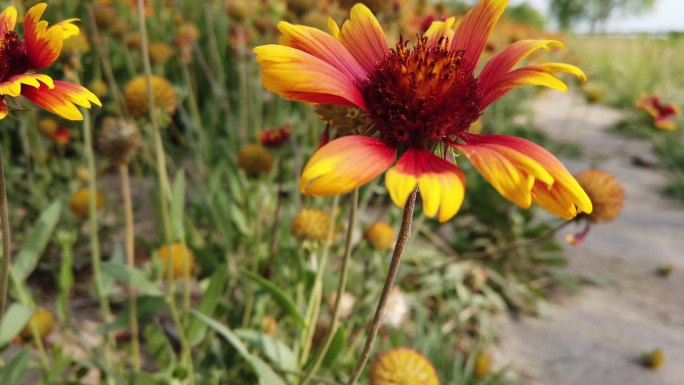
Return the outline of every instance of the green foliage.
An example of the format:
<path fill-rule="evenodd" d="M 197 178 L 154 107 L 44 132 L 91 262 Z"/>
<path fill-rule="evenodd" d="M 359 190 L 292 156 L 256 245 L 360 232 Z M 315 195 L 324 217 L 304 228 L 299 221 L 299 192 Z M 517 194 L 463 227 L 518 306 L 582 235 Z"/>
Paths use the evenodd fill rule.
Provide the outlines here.
<path fill-rule="evenodd" d="M 527 2 L 521 3 L 521 4 L 509 6 L 504 13 L 511 21 L 521 23 L 532 27 L 538 30 L 544 30 L 546 23 L 545 17 L 536 9 Z"/>
<path fill-rule="evenodd" d="M 570 30 L 576 22 L 584 20 L 589 21 L 592 33 L 597 30 L 598 25 L 607 21 L 610 16 L 618 13 L 625 14 L 638 14 L 654 7 L 656 0 L 551 0 L 550 7 L 550 11 L 562 30 Z"/>

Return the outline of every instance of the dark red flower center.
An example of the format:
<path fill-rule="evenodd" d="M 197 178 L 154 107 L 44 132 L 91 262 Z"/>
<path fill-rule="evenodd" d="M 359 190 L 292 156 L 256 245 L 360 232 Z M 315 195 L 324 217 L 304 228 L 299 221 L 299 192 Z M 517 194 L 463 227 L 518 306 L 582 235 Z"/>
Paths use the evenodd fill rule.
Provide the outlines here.
<path fill-rule="evenodd" d="M 14 31 L 8 31 L 0 40 L 0 82 L 4 82 L 11 77 L 18 74 L 25 73 L 28 69 L 28 65 L 29 61 L 24 43 Z"/>
<path fill-rule="evenodd" d="M 477 120 L 481 113 L 477 83 L 472 71 L 462 65 L 463 56 L 467 53 L 462 51 L 450 52 L 448 39 L 441 39 L 438 44 L 428 44 L 427 37 L 421 36 L 412 47 L 402 37 L 394 49 L 376 67 L 362 87 L 362 91 L 367 109 L 383 139 L 396 143 L 425 148 L 440 140 L 457 135 L 468 129 L 471 123 Z"/>

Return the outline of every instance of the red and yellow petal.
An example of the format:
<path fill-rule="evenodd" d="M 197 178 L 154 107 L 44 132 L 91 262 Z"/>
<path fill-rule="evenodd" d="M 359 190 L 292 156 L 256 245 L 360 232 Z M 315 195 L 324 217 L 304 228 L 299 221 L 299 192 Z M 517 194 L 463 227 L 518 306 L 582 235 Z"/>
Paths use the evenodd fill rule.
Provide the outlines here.
<path fill-rule="evenodd" d="M 36 70 L 45 68 L 52 64 L 59 56 L 62 48 L 64 32 L 62 27 L 54 27 L 48 28 L 48 22 L 40 19 L 47 6 L 47 3 L 39 3 L 29 9 L 26 14 L 24 22 L 24 32 L 25 44 L 30 68 Z"/>
<path fill-rule="evenodd" d="M 361 82 L 366 78 L 367 73 L 359 64 L 344 46 L 334 37 L 318 29 L 301 25 L 295 25 L 285 22 L 279 22 L 278 27 L 282 35 L 280 43 L 287 46 L 300 50 L 322 60 L 337 69 L 351 79 Z"/>
<path fill-rule="evenodd" d="M 464 18 L 457 28 L 451 47 L 452 50 L 460 50 L 464 51 L 463 62 L 465 68 L 471 69 L 475 68 L 488 39 L 495 25 L 503 13 L 509 1 L 507 0 L 481 0 Z"/>
<path fill-rule="evenodd" d="M 527 66 L 511 71 L 500 77 L 494 82 L 487 85 L 487 89 L 482 91 L 481 109 L 485 107 L 502 97 L 512 89 L 524 85 L 535 85 L 544 86 L 564 92 L 567 92 L 567 86 L 564 82 L 554 75 L 554 73 L 567 73 L 577 76 L 581 81 L 585 81 L 587 78 L 584 72 L 576 66 L 563 63 L 544 63 L 540 64 Z"/>
<path fill-rule="evenodd" d="M 441 38 L 446 38 L 449 42 L 453 42 L 454 34 L 453 26 L 455 23 L 455 17 L 451 17 L 444 21 L 436 21 L 432 22 L 429 28 L 425 31 L 424 35 L 429 40 L 427 41 L 428 45 L 434 45 L 439 43 Z"/>
<path fill-rule="evenodd" d="M 41 74 L 20 74 L 11 77 L 4 82 L 0 83 L 0 95 L 15 97 L 19 96 L 22 92 L 22 85 L 26 85 L 31 87 L 38 88 L 44 85 L 48 88 L 53 88 L 54 86 L 53 80 L 47 75 Z"/>
<path fill-rule="evenodd" d="M 91 92 L 85 88 L 79 85 L 62 81 L 54 81 L 54 88 L 50 88 L 43 83 L 39 88 L 27 87 L 23 87 L 21 95 L 25 97 L 34 103 L 50 112 L 69 120 L 82 120 L 83 116 L 77 106 L 91 108 L 93 104 L 101 106 L 99 99 Z"/>
<path fill-rule="evenodd" d="M 542 147 L 523 139 L 511 136 L 478 134 L 465 137 L 466 144 L 454 144 L 453 146 L 461 150 L 473 165 L 494 188 L 503 196 L 519 206 L 527 209 L 533 201 L 552 213 L 566 219 L 571 219 L 581 212 L 590 213 L 593 208 L 590 199 L 568 170 L 550 153 Z"/>
<path fill-rule="evenodd" d="M 348 50 L 360 65 L 369 73 L 375 68 L 376 63 L 382 60 L 390 52 L 385 35 L 380 24 L 368 7 L 360 3 L 354 6 L 350 11 L 350 19 L 343 23 L 339 36 L 339 40 Z"/>
<path fill-rule="evenodd" d="M 367 183 L 381 174 L 391 166 L 396 157 L 396 150 L 378 139 L 364 136 L 346 136 L 328 143 L 317 150 L 308 162 L 301 175 L 300 192 L 310 195 L 326 196 L 342 194 L 350 191 Z"/>
<path fill-rule="evenodd" d="M 311 103 L 332 104 L 355 106 L 365 109 L 365 103 L 363 97 L 354 80 L 350 78 L 328 63 L 298 49 L 280 45 L 264 45 L 253 49 L 260 67 L 264 87 L 286 99 Z"/>
<path fill-rule="evenodd" d="M 458 167 L 428 151 L 411 148 L 405 152 L 397 162 L 396 166 L 386 172 L 386 185 L 393 202 L 400 207 L 404 207 L 409 196 L 418 185 L 423 202 L 423 210 L 426 216 L 431 217 L 437 216 L 440 222 L 444 222 L 452 218 L 459 210 L 463 201 L 465 190 L 465 182 L 463 173 Z"/>
<path fill-rule="evenodd" d="M 62 28 L 62 39 L 65 40 L 80 33 L 79 27 L 72 23 L 79 21 L 79 18 L 72 18 L 60 22 L 55 24 L 52 28 Z"/>
<path fill-rule="evenodd" d="M 11 6 L 5 9 L 0 15 L 0 36 L 4 36 L 8 31 L 13 31 L 16 24 L 17 16 L 17 11 L 15 7 Z"/>
<path fill-rule="evenodd" d="M 488 61 L 478 77 L 480 84 L 480 88 L 485 94 L 491 86 L 497 83 L 500 78 L 506 74 L 517 64 L 534 52 L 540 49 L 550 50 L 550 47 L 564 47 L 561 42 L 553 40 L 522 40 L 511 45 Z"/>
<path fill-rule="evenodd" d="M 0 97 L 0 120 L 4 119 L 9 113 L 9 110 L 7 106 L 4 101 Z"/>

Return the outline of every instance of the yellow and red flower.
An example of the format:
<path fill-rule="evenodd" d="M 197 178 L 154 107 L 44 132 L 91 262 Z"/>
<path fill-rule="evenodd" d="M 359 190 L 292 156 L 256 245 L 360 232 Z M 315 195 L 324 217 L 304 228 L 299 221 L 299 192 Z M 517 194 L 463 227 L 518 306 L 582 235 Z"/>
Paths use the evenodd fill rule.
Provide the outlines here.
<path fill-rule="evenodd" d="M 542 63 L 515 68 L 517 64 L 538 49 L 563 46 L 560 42 L 551 40 L 525 40 L 515 43 L 491 59 L 475 77 L 475 70 L 490 33 L 507 5 L 508 0 L 482 0 L 464 18 L 455 29 L 455 18 L 434 22 L 412 45 L 402 38 L 391 50 L 381 26 L 366 5 L 358 4 L 351 9 L 350 18 L 340 28 L 333 20 L 328 21 L 331 35 L 314 28 L 281 22 L 277 25 L 282 34 L 281 45 L 263 45 L 255 48 L 265 87 L 287 99 L 318 104 L 336 104 L 358 108 L 370 117 L 371 126 L 361 132 L 371 134 L 346 136 L 329 142 L 314 153 L 302 173 L 300 190 L 309 195 L 333 195 L 345 193 L 368 182 L 386 171 L 385 181 L 391 197 L 398 206 L 403 207 L 412 191 L 417 187 L 421 193 L 425 215 L 445 221 L 453 217 L 461 206 L 465 189 L 463 172 L 453 163 L 454 153 L 461 152 L 500 194 L 520 206 L 527 208 L 533 201 L 558 216 L 569 219 L 581 212 L 592 212 L 591 200 L 564 166 L 550 153 L 534 143 L 512 136 L 476 134 L 468 132 L 470 125 L 478 119 L 485 108 L 514 88 L 523 85 L 541 85 L 564 91 L 568 87 L 553 74 L 560 72 L 573 74 L 584 80 L 586 75 L 577 67 L 561 63 Z"/>
<path fill-rule="evenodd" d="M 664 104 L 658 95 L 653 95 L 643 94 L 640 99 L 636 103 L 636 107 L 649 113 L 653 120 L 656 128 L 668 131 L 674 131 L 676 128 L 675 119 L 679 114 L 679 108 L 674 104 Z"/>
<path fill-rule="evenodd" d="M 50 112 L 70 120 L 82 120 L 83 117 L 77 106 L 91 108 L 92 104 L 101 106 L 99 99 L 92 93 L 80 85 L 53 79 L 47 75 L 34 72 L 50 66 L 59 56 L 65 39 L 77 35 L 80 29 L 72 23 L 78 19 L 69 19 L 48 27 L 48 22 L 40 19 L 48 4 L 40 3 L 29 9 L 24 18 L 24 36 L 23 41 L 14 29 L 17 18 L 17 10 L 13 7 L 6 8 L 0 15 L 0 120 L 10 112 L 5 102 L 5 97 L 9 98 L 22 96 Z"/>

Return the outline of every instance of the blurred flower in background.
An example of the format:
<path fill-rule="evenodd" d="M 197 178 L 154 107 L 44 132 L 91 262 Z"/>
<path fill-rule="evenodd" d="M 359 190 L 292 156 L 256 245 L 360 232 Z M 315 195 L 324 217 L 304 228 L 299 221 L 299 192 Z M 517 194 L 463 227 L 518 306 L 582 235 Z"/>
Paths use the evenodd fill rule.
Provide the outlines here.
<path fill-rule="evenodd" d="M 370 375 L 370 385 L 440 385 L 440 380 L 432 364 L 427 359 L 417 352 L 411 349 L 405 348 L 398 348 L 390 350 L 379 356 L 371 368 Z"/>
<path fill-rule="evenodd" d="M 647 112 L 653 119 L 654 124 L 656 128 L 667 131 L 674 131 L 676 128 L 675 118 L 680 114 L 679 107 L 673 103 L 667 104 L 663 103 L 658 95 L 644 94 L 640 98 L 636 103 L 636 107 Z"/>

